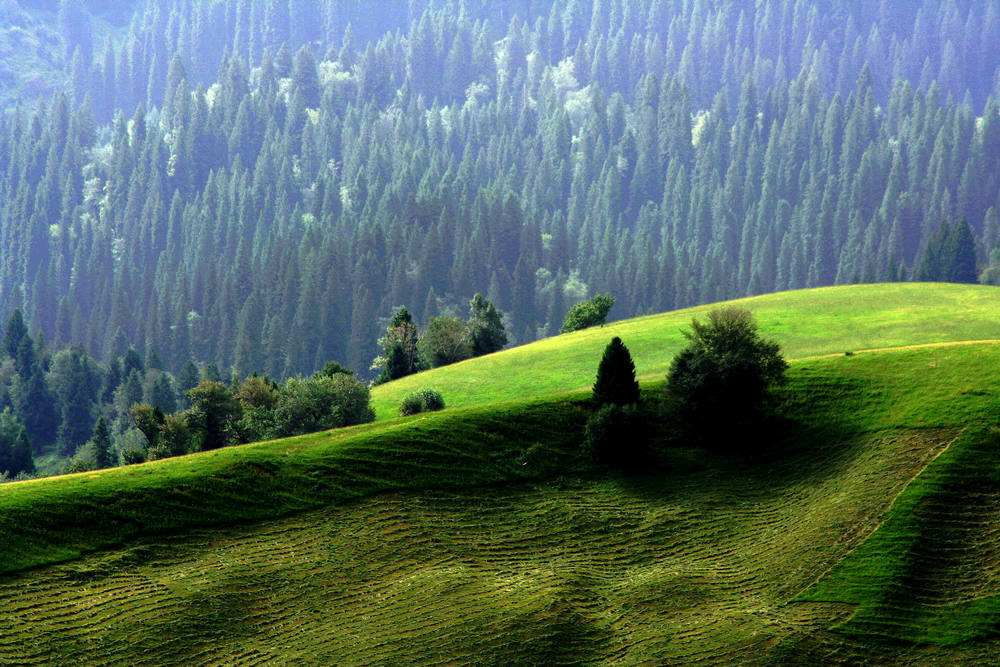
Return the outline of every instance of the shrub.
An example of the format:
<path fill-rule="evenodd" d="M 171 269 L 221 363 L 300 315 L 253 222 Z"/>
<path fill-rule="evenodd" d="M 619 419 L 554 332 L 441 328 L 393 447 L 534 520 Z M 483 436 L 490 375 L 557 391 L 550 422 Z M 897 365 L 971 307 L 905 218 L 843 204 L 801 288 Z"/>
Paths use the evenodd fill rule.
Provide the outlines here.
<path fill-rule="evenodd" d="M 408 416 L 425 412 L 438 411 L 444 409 L 445 403 L 441 394 L 436 390 L 429 388 L 425 388 L 409 394 L 402 399 L 399 410 L 400 416 Z"/>
<path fill-rule="evenodd" d="M 585 443 L 594 461 L 601 464 L 631 470 L 637 469 L 645 459 L 647 435 L 645 422 L 635 405 L 621 406 L 607 403 L 588 419 L 585 429 Z"/>
<path fill-rule="evenodd" d="M 146 461 L 146 454 L 145 450 L 139 447 L 132 446 L 123 448 L 120 453 L 122 465 L 128 465 L 142 463 Z"/>
<path fill-rule="evenodd" d="M 560 333 L 566 333 L 604 324 L 608 314 L 615 301 L 614 297 L 608 294 L 598 294 L 592 298 L 571 307 L 564 320 Z"/>
<path fill-rule="evenodd" d="M 419 392 L 423 405 L 423 411 L 427 412 L 434 411 L 438 411 L 444 409 L 445 403 L 441 393 L 436 390 L 427 388 L 429 389 L 423 389 Z"/>
<path fill-rule="evenodd" d="M 400 404 L 399 413 L 402 416 L 408 416 L 417 414 L 423 411 L 423 401 L 418 392 L 405 395 Z"/>

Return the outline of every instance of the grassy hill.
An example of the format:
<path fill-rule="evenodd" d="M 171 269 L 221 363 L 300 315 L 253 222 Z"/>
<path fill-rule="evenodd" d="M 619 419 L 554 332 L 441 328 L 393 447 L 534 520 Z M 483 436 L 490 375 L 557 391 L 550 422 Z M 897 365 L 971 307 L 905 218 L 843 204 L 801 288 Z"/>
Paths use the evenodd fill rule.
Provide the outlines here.
<path fill-rule="evenodd" d="M 813 357 L 794 362 L 782 398 L 783 426 L 766 455 L 734 459 L 681 449 L 660 452 L 661 471 L 628 479 L 593 469 L 578 450 L 587 393 L 556 391 L 588 384 L 602 346 L 616 330 L 636 352 L 641 373 L 662 377 L 677 330 L 693 310 L 616 324 L 439 370 L 433 384 L 449 396 L 482 364 L 503 380 L 502 403 L 474 405 L 488 392 L 464 396 L 467 408 L 107 471 L 0 487 L 0 606 L 0 663 L 119 662 L 156 664 L 206 662 L 396 664 L 401 662 L 578 663 L 728 663 L 989 662 L 1000 648 L 1000 555 L 995 538 L 1000 512 L 1000 441 L 994 428 L 1000 411 L 1000 344 L 941 345 L 845 356 L 844 350 L 995 338 L 995 289 L 967 287 L 864 286 L 760 297 L 751 303 L 767 335 L 779 335 L 791 357 Z M 643 384 L 647 407 L 655 408 L 663 383 Z M 538 377 L 557 367 L 576 367 L 555 385 Z M 379 388 L 385 406 L 400 387 Z M 551 365 L 541 349 L 564 358 Z M 592 345 L 589 362 L 577 350 Z"/>
<path fill-rule="evenodd" d="M 751 310 L 765 334 L 781 343 L 783 352 L 789 359 L 890 347 L 955 341 L 1000 339 L 1000 292 L 995 287 L 928 283 L 887 284 L 842 286 L 776 293 L 727 302 Z M 663 379 L 672 358 L 686 343 L 681 331 L 688 328 L 693 317 L 701 317 L 718 304 L 696 307 L 619 322 L 559 336 L 499 353 L 408 377 L 373 389 L 373 402 L 379 420 L 395 416 L 402 396 L 427 385 L 441 390 L 448 406 L 470 406 L 591 387 L 601 353 L 612 337 L 619 335 L 630 349 L 640 380 Z"/>

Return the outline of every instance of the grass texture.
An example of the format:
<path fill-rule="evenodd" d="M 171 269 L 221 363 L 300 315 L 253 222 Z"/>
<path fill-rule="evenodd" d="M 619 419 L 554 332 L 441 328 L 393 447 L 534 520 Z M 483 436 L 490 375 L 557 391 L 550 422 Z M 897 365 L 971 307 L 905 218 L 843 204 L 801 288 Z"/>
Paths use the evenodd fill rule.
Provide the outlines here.
<path fill-rule="evenodd" d="M 726 302 L 752 311 L 764 335 L 781 343 L 783 354 L 789 359 L 892 347 L 960 341 L 1000 339 L 1000 289 L 995 287 L 930 283 L 900 283 L 890 284 L 841 286 L 785 292 Z M 589 388 L 594 380 L 597 363 L 605 346 L 615 336 L 620 336 L 631 352 L 640 379 L 662 379 L 673 357 L 686 343 L 681 331 L 690 328 L 691 318 L 702 317 L 719 303 L 628 320 L 558 336 L 483 357 L 413 375 L 373 388 L 372 399 L 378 419 L 393 418 L 404 395 L 426 386 L 441 390 L 448 407 L 467 406 Z"/>
<path fill-rule="evenodd" d="M 522 398 L 424 415 L 114 470 L 0 486 L 0 608 L 0 664 L 440 664 L 762 664 L 985 664 L 1000 652 L 1000 547 L 1000 436 L 1000 343 L 941 345 L 844 356 L 845 350 L 992 338 L 990 289 L 945 287 L 913 305 L 914 312 L 950 312 L 953 322 L 937 331 L 912 330 L 888 315 L 854 318 L 886 334 L 881 345 L 857 326 L 850 333 L 810 324 L 802 293 L 783 294 L 796 318 L 753 306 L 766 335 L 776 335 L 765 322 L 795 322 L 781 334 L 790 356 L 807 357 L 792 364 L 770 450 L 751 456 L 726 457 L 682 448 L 659 451 L 660 467 L 641 477 L 619 477 L 593 468 L 580 451 L 587 393 L 547 394 L 524 379 Z M 879 300 L 868 286 L 812 292 L 849 301 L 851 289 L 887 313 L 897 286 Z M 642 384 L 647 408 L 656 409 L 663 381 Z M 595 367 L 611 325 L 596 336 L 589 366 Z M 514 381 L 548 371 L 535 365 L 521 366 Z M 830 346 L 806 340 L 823 332 L 838 340 Z M 514 350 L 464 364 L 503 362 Z M 649 351 L 666 335 L 648 331 Z M 650 330 L 663 327 L 658 318 L 644 318 Z"/>

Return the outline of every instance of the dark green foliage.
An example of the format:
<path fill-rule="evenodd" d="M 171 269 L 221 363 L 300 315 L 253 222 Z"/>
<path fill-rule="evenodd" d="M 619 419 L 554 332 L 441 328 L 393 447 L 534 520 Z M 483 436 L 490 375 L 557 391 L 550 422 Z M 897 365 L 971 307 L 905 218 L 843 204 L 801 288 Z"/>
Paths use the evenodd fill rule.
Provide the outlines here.
<path fill-rule="evenodd" d="M 302 95 L 303 101 L 307 107 L 318 107 L 320 102 L 320 86 L 316 68 L 316 63 L 312 51 L 306 46 L 302 46 L 296 54 L 291 78 L 294 91 Z"/>
<path fill-rule="evenodd" d="M 9 408 L 4 408 L 0 416 L 0 473 L 12 478 L 21 473 L 34 473 L 35 467 L 28 435 L 25 428 Z"/>
<path fill-rule="evenodd" d="M 445 402 L 440 392 L 431 388 L 423 388 L 423 389 L 407 394 L 400 403 L 399 412 L 400 416 L 407 416 L 427 412 L 439 411 L 445 409 Z"/>
<path fill-rule="evenodd" d="M 409 358 L 404 349 L 404 345 L 399 342 L 394 342 L 388 351 L 382 370 L 376 380 L 375 384 L 381 384 L 410 374 L 411 366 Z"/>
<path fill-rule="evenodd" d="M 279 388 L 265 378 L 251 377 L 242 383 L 235 395 L 243 411 L 237 427 L 243 441 L 247 441 L 290 436 L 374 421 L 374 413 L 369 404 L 370 396 L 367 386 L 348 373 L 338 372 L 328 376 L 320 374 L 308 379 L 292 378 Z"/>
<path fill-rule="evenodd" d="M 230 444 L 235 428 L 235 424 L 241 416 L 241 407 L 226 385 L 216 381 L 204 380 L 198 386 L 185 392 L 191 403 L 191 407 L 187 413 L 188 426 L 195 435 L 201 451 L 216 449 Z"/>
<path fill-rule="evenodd" d="M 644 461 L 646 456 L 648 435 L 645 420 L 634 404 L 625 405 L 605 404 L 587 420 L 585 431 L 585 445 L 594 461 L 603 465 L 630 470 L 638 469 Z"/>
<path fill-rule="evenodd" d="M 399 409 L 400 416 L 408 416 L 417 414 L 423 411 L 423 402 L 419 393 L 412 393 L 403 397 Z"/>
<path fill-rule="evenodd" d="M 95 462 L 98 468 L 106 468 L 112 466 L 114 463 L 112 459 L 112 444 L 109 429 L 103 416 L 101 416 L 95 425 L 91 439 L 94 448 Z"/>
<path fill-rule="evenodd" d="M 428 367 L 438 367 L 458 362 L 468 358 L 472 356 L 472 348 L 467 327 L 459 318 L 448 316 L 438 316 L 430 320 L 426 330 L 418 341 L 418 348 L 421 358 Z"/>
<path fill-rule="evenodd" d="M 693 429 L 719 444 L 737 448 L 741 430 L 751 429 L 759 424 L 764 416 L 764 408 L 772 387 L 783 382 L 787 364 L 782 357 L 778 343 L 761 338 L 755 321 L 749 311 L 733 307 L 711 310 L 706 321 L 692 320 L 692 330 L 683 332 L 690 344 L 673 359 L 667 378 L 669 393 L 677 403 L 680 413 Z M 724 443 L 719 438 L 734 437 L 732 442 Z"/>
<path fill-rule="evenodd" d="M 636 380 L 635 367 L 629 351 L 617 335 L 610 342 L 605 349 L 599 364 L 595 383 L 593 387 L 593 402 L 598 406 L 613 404 L 621 406 L 639 403 L 639 386 Z"/>
<path fill-rule="evenodd" d="M 147 404 L 134 404 L 130 410 L 134 425 L 145 437 L 147 442 L 147 448 L 155 448 L 158 444 L 161 429 L 165 421 L 165 416 L 159 409 Z"/>
<path fill-rule="evenodd" d="M 566 333 L 605 324 L 609 312 L 615 302 L 615 298 L 608 294 L 599 294 L 588 300 L 574 305 L 568 312 L 559 333 Z"/>
<path fill-rule="evenodd" d="M 122 449 L 120 453 L 121 461 L 123 465 L 131 465 L 143 463 L 147 460 L 147 452 L 141 447 L 130 446 Z M 75 470 L 67 470 L 67 472 L 72 472 Z"/>
<path fill-rule="evenodd" d="M 501 350 L 507 344 L 508 340 L 503 321 L 503 312 L 498 310 L 490 300 L 477 293 L 470 302 L 470 317 L 467 324 L 473 356 L 480 356 Z"/>
<path fill-rule="evenodd" d="M 177 376 L 177 388 L 180 395 L 186 397 L 186 393 L 197 386 L 199 382 L 199 372 L 193 361 L 187 360 L 182 367 Z"/>
<path fill-rule="evenodd" d="M 335 361 L 331 361 L 326 363 L 322 369 L 317 374 L 332 378 L 336 375 L 341 374 L 352 376 L 354 375 L 354 371 Z"/>
<path fill-rule="evenodd" d="M 242 415 L 238 426 L 240 441 L 249 442 L 267 439 L 274 430 L 274 409 L 280 398 L 279 386 L 268 378 L 254 375 L 243 381 L 234 393 L 242 408 Z"/>
<path fill-rule="evenodd" d="M 175 392 L 169 375 L 162 372 L 155 373 L 155 379 L 147 392 L 147 402 L 165 414 L 174 413 L 177 409 L 176 391 Z"/>
<path fill-rule="evenodd" d="M 71 456 L 92 434 L 94 423 L 94 414 L 98 404 L 102 382 L 102 372 L 82 348 L 74 346 L 66 350 L 62 350 L 53 356 L 49 377 L 49 386 L 57 398 L 60 409 L 60 423 L 57 434 L 60 452 L 65 456 Z"/>
<path fill-rule="evenodd" d="M 915 280 L 965 283 L 977 283 L 975 242 L 966 219 L 952 225 L 944 222 L 936 233 L 929 238 L 917 265 Z"/>
<path fill-rule="evenodd" d="M 293 378 L 288 381 L 281 390 L 277 405 L 274 410 L 274 425 L 273 432 L 276 437 L 283 437 L 326 430 L 343 426 L 344 421 L 329 385 L 333 378 L 321 378 L 313 380 L 302 380 Z"/>
<path fill-rule="evenodd" d="M 19 348 L 23 340 L 29 336 L 20 309 L 15 309 L 8 319 L 5 327 L 2 341 L 0 344 L 3 352 L 6 356 L 17 359 Z"/>
<path fill-rule="evenodd" d="M 380 384 L 415 373 L 419 368 L 418 336 L 417 329 L 408 310 L 404 307 L 396 311 L 384 335 L 377 341 L 383 351 L 383 355 L 376 358 L 372 365 L 372 370 L 381 369 L 375 384 Z"/>
<path fill-rule="evenodd" d="M 190 452 L 192 438 L 190 430 L 187 424 L 186 415 L 182 414 L 166 414 L 163 423 L 160 427 L 159 446 L 167 451 L 170 456 L 178 456 Z"/>
<path fill-rule="evenodd" d="M 40 364 L 36 361 L 32 361 L 24 376 L 19 373 L 14 384 L 12 395 L 15 413 L 23 424 L 36 453 L 40 450 L 41 444 L 54 443 L 59 425 L 59 415 L 56 410 L 55 399 L 48 387 Z M 24 339 L 19 349 L 25 350 L 28 339 Z"/>

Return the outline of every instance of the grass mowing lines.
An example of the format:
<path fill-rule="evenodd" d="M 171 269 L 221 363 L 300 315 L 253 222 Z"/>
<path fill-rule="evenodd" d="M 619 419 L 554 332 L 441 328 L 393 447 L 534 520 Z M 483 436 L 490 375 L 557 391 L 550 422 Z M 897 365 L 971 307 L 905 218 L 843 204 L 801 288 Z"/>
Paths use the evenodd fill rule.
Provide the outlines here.
<path fill-rule="evenodd" d="M 926 452 L 940 446 L 928 431 L 874 434 L 854 446 L 805 448 L 784 459 L 752 464 L 738 477 L 720 460 L 700 472 L 639 478 L 582 479 L 480 489 L 391 494 L 250 525 L 191 530 L 174 538 L 151 537 L 138 540 L 119 558 L 100 552 L 73 562 L 10 576 L 0 583 L 0 605 L 10 612 L 0 619 L 0 661 L 180 663 L 225 661 L 241 655 L 267 664 L 294 661 L 364 664 L 472 662 L 764 663 L 782 640 L 816 634 L 843 615 L 842 606 L 786 606 L 789 588 L 806 586 L 827 561 L 853 546 L 842 535 L 891 500 L 893 490 L 911 478 Z M 884 485 L 860 483 L 877 477 Z"/>
<path fill-rule="evenodd" d="M 995 541 L 1000 524 L 1000 438 L 996 430 L 977 426 L 962 434 L 944 454 L 900 495 L 881 528 L 831 572 L 798 597 L 803 601 L 834 600 L 859 605 L 856 613 L 838 628 L 841 632 L 862 636 L 871 636 L 948 646 L 996 635 L 1000 619 L 1000 548 Z"/>
<path fill-rule="evenodd" d="M 586 412 L 571 400 L 564 397 L 506 406 L 499 410 L 461 410 L 423 416 L 408 423 L 401 421 L 226 449 L 130 467 L 12 484 L 0 487 L 0 531 L 8 546 L 0 552 L 0 573 L 79 557 L 82 553 L 120 544 L 142 535 L 275 517 L 330 503 L 338 503 L 388 490 L 473 485 L 550 475 L 558 465 L 562 471 L 574 459 Z M 522 466 L 521 456 L 539 442 L 554 455 L 548 460 Z"/>

